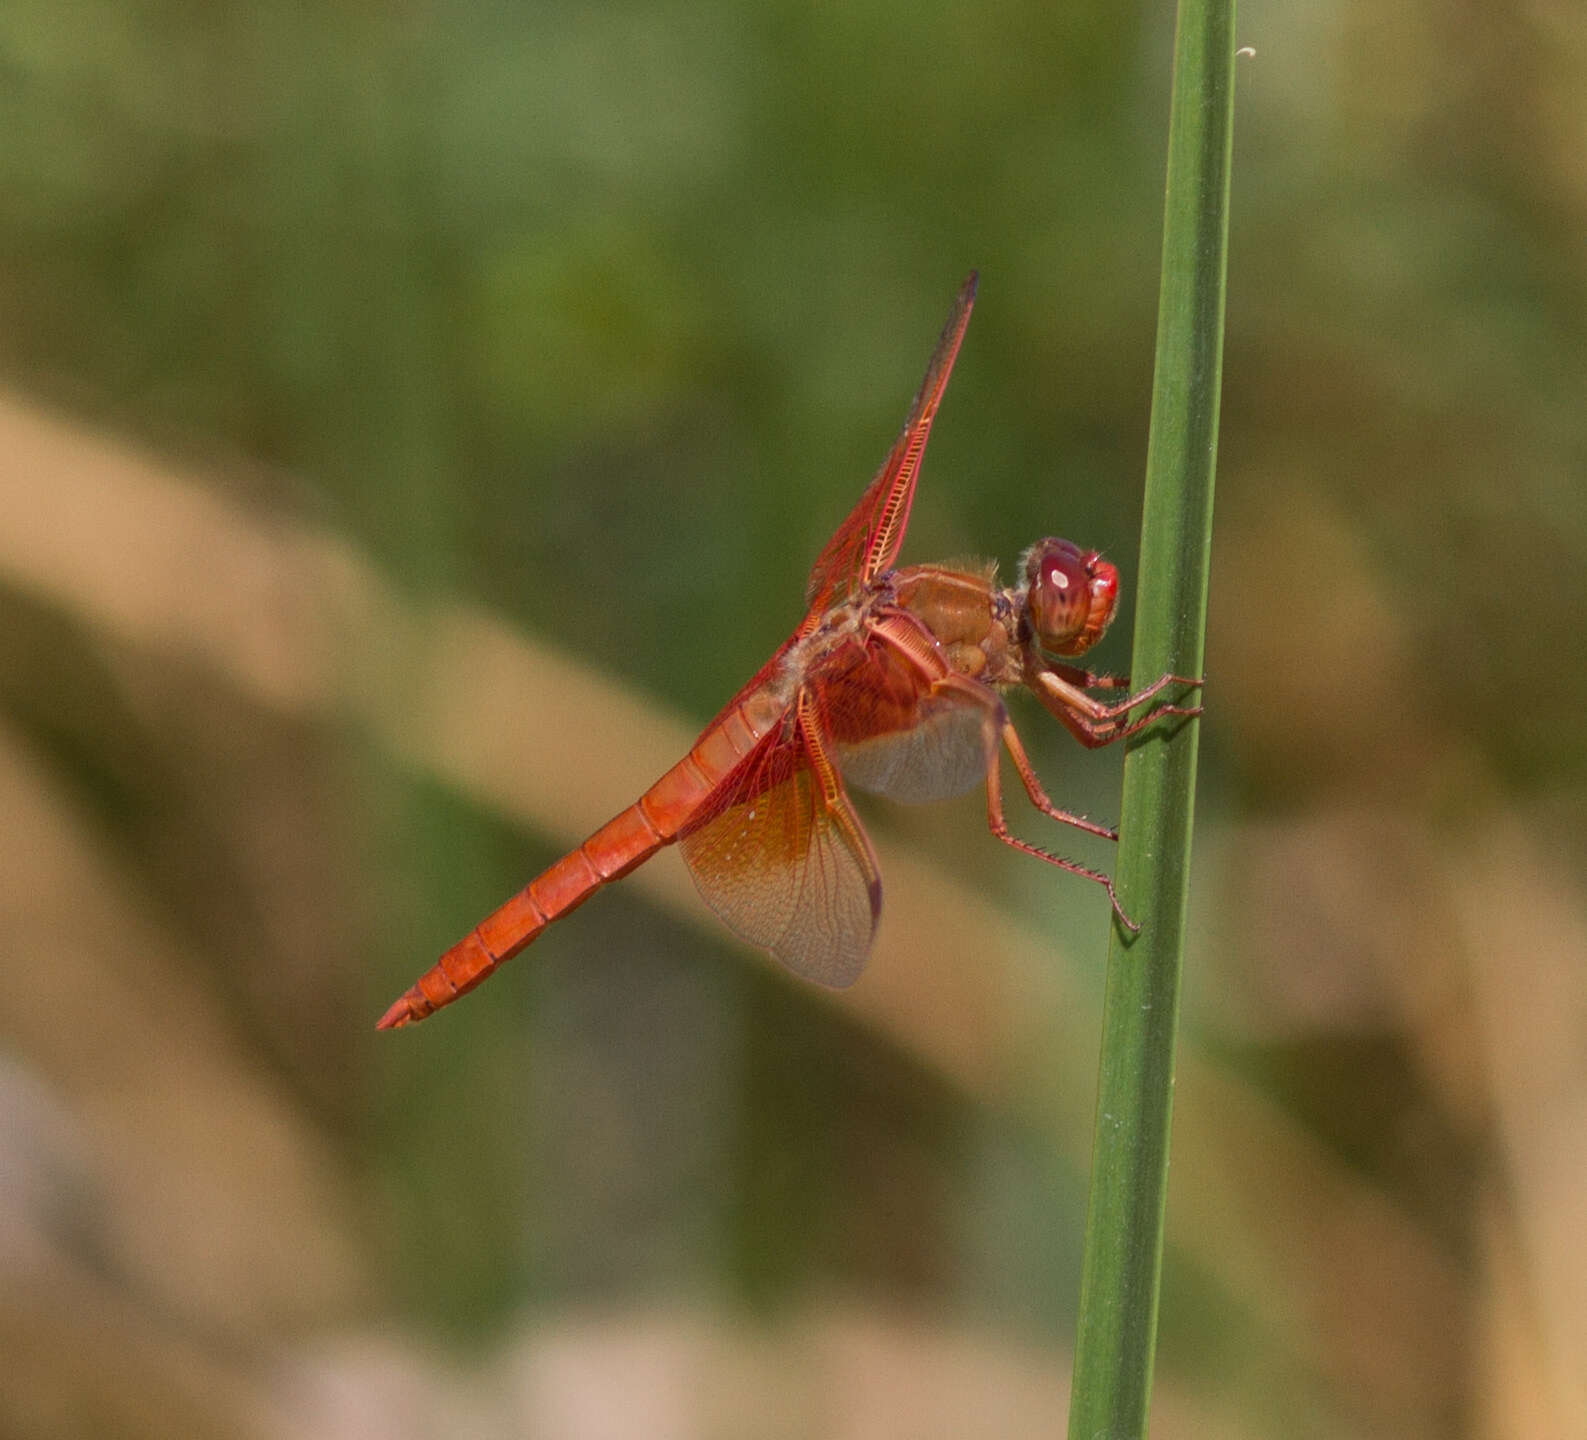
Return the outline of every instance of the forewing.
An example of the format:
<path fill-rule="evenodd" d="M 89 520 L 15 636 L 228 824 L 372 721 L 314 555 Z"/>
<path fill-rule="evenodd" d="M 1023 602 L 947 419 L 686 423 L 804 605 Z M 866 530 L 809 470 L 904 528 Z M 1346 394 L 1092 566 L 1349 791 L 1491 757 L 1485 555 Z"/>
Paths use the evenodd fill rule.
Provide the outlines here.
<path fill-rule="evenodd" d="M 722 801 L 681 839 L 681 849 L 702 897 L 733 931 L 749 942 L 770 951 L 795 974 L 838 989 L 854 983 L 865 965 L 881 910 L 880 880 L 874 855 L 856 814 L 834 775 L 823 785 L 823 766 L 798 718 L 791 715 L 783 733 L 768 737 L 724 790 Z"/>
<path fill-rule="evenodd" d="M 975 298 L 977 275 L 972 271 L 959 291 L 904 426 L 889 455 L 856 506 L 819 555 L 807 582 L 806 603 L 812 613 L 829 606 L 892 566 L 903 544 L 922 455 L 966 329 Z"/>

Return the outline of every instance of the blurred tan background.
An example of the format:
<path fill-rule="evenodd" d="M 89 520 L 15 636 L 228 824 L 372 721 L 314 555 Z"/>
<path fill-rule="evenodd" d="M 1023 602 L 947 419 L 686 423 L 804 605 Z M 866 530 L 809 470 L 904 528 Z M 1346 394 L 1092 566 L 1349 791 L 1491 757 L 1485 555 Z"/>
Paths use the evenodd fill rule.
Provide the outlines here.
<path fill-rule="evenodd" d="M 796 983 L 724 935 L 669 853 L 556 929 L 480 993 L 414 1032 L 376 1037 L 372 1021 L 446 944 L 656 776 L 797 621 L 805 569 L 892 442 L 957 282 L 977 264 L 982 296 L 928 456 L 906 557 L 1014 556 L 1048 532 L 1104 547 L 1133 578 L 1153 339 L 1172 7 L 1034 4 L 296 6 L 19 0 L 0 11 L 0 1427 L 4 1437 L 1003 1437 L 1061 1430 L 1074 1322 L 1107 911 L 1100 895 L 991 841 L 978 797 L 919 811 L 860 801 L 882 853 L 888 905 L 871 971 L 841 998 Z M 1570 4 L 1247 4 L 1238 95 L 1229 319 L 1202 775 L 1154 1433 L 1167 1437 L 1587 1437 L 1587 786 L 1587 404 L 1587 13 Z M 1119 756 L 1087 754 L 1017 701 L 1016 722 L 1061 804 L 1116 815 Z M 1098 662 L 1127 668 L 1128 612 Z"/>

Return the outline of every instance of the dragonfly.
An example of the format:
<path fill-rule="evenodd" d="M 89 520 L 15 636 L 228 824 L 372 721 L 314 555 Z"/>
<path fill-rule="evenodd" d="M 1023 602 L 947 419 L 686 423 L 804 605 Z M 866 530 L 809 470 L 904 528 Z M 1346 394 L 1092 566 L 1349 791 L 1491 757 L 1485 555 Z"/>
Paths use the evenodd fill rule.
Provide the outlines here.
<path fill-rule="evenodd" d="M 1031 804 L 1050 820 L 1113 841 L 1118 832 L 1052 803 L 1012 724 L 1003 694 L 1022 687 L 1088 749 L 1118 741 L 1167 716 L 1198 716 L 1202 709 L 1164 692 L 1201 683 L 1168 673 L 1121 699 L 1100 699 L 1130 683 L 1073 664 L 1103 636 L 1117 608 L 1119 573 L 1099 552 L 1053 536 L 1036 542 L 1021 558 L 1021 584 L 999 587 L 994 563 L 897 566 L 926 445 L 970 318 L 978 280 L 973 271 L 960 288 L 899 437 L 863 495 L 817 557 L 806 587 L 804 620 L 707 727 L 685 756 L 634 802 L 479 923 L 390 1007 L 377 1026 L 392 1030 L 422 1020 L 476 987 L 555 922 L 674 842 L 705 902 L 732 930 L 807 980 L 838 989 L 853 984 L 866 964 L 881 914 L 882 888 L 876 856 L 849 794 L 849 785 L 911 803 L 946 798 L 985 784 L 989 830 L 1004 844 L 1104 887 L 1119 923 L 1135 932 L 1108 875 L 1013 835 L 1004 816 L 1000 756 L 1006 752 Z"/>

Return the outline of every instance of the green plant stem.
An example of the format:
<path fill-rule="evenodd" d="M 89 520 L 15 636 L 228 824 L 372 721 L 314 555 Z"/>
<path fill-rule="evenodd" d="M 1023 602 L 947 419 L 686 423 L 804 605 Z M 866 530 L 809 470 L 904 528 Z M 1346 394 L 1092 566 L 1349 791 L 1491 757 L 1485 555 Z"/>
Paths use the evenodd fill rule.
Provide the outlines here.
<path fill-rule="evenodd" d="M 1159 1297 L 1175 1046 L 1199 722 L 1165 720 L 1129 742 L 1115 883 L 1123 906 L 1142 926 L 1133 937 L 1115 920 L 1108 961 L 1098 1102 L 1069 1430 L 1070 1440 L 1146 1435 Z M 1162 674 L 1201 675 L 1223 335 L 1234 52 L 1234 0 L 1180 0 L 1175 49 L 1161 288 L 1132 676 L 1137 686 Z"/>

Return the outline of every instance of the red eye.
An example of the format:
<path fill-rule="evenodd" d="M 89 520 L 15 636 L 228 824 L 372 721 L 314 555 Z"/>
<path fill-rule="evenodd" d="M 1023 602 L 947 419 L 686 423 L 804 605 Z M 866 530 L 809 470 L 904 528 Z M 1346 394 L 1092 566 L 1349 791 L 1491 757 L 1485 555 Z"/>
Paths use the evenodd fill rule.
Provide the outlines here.
<path fill-rule="evenodd" d="M 1070 541 L 1050 537 L 1034 546 L 1025 557 L 1028 615 L 1041 648 L 1061 656 L 1080 655 L 1098 640 L 1111 620 L 1117 603 L 1118 571 L 1095 551 L 1082 551 Z"/>

